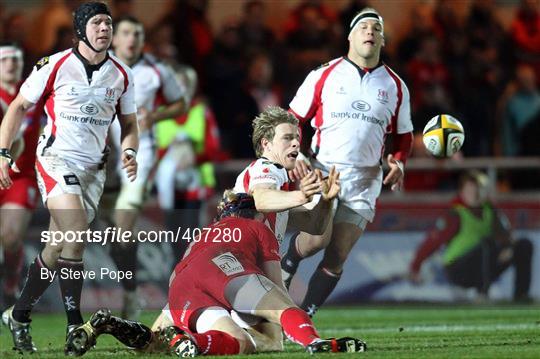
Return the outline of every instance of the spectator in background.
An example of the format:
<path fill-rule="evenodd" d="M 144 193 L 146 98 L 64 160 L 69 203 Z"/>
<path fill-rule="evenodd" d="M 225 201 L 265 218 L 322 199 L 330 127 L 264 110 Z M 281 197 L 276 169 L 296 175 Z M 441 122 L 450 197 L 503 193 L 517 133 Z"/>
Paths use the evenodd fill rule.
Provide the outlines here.
<path fill-rule="evenodd" d="M 178 51 L 177 61 L 191 65 L 196 69 L 202 84 L 206 83 L 205 61 L 212 49 L 213 45 L 213 37 L 211 27 L 206 17 L 208 5 L 208 0 L 177 0 L 172 3 L 172 8 L 168 11 L 163 19 L 157 23 L 163 24 L 164 23 L 170 24 L 173 29 L 173 34 L 172 39 L 175 46 Z"/>
<path fill-rule="evenodd" d="M 494 0 L 476 0 L 471 2 L 471 8 L 466 23 L 467 34 L 471 39 L 472 44 L 488 40 L 492 41 L 497 47 L 500 46 L 505 37 L 504 28 L 496 17 L 495 10 Z"/>
<path fill-rule="evenodd" d="M 460 18 L 455 10 L 456 1 L 448 0 L 438 0 L 434 6 L 432 13 L 432 25 L 434 32 L 438 39 L 444 41 L 452 36 L 452 34 L 461 28 L 463 24 L 461 22 Z"/>
<path fill-rule="evenodd" d="M 496 43 L 490 40 L 472 43 L 469 53 L 469 60 L 467 64 L 465 87 L 461 89 L 461 106 L 458 110 L 464 114 L 462 123 L 469 139 L 474 137 L 475 141 L 465 141 L 463 149 L 466 156 L 487 156 L 492 155 L 496 110 L 496 104 L 504 86 L 503 67 L 500 62 L 500 53 Z"/>
<path fill-rule="evenodd" d="M 246 49 L 263 49 L 271 53 L 276 42 L 275 36 L 270 28 L 265 25 L 265 11 L 267 10 L 262 0 L 248 0 L 245 4 L 243 9 L 244 13 L 239 27 L 239 31 L 241 42 Z"/>
<path fill-rule="evenodd" d="M 418 50 L 414 57 L 407 65 L 407 76 L 411 85 L 411 105 L 414 116 L 413 124 L 415 128 L 422 128 L 428 119 L 437 114 L 448 112 L 451 107 L 452 101 L 449 90 L 450 75 L 446 65 L 442 62 L 438 40 L 435 36 L 425 36 L 420 41 Z"/>
<path fill-rule="evenodd" d="M 306 2 L 295 10 L 294 16 L 298 21 L 293 30 L 287 34 L 285 41 L 285 46 L 287 54 L 285 84 L 285 98 L 292 98 L 297 86 L 302 82 L 304 74 L 317 66 L 330 60 L 335 50 L 333 47 L 340 44 L 333 39 L 328 20 L 321 15 L 321 10 L 315 5 Z"/>
<path fill-rule="evenodd" d="M 179 57 L 179 51 L 175 44 L 174 35 L 174 28 L 172 24 L 160 22 L 151 30 L 150 36 L 150 41 L 146 44 L 149 48 L 149 50 L 152 54 L 170 64 L 175 63 L 177 58 Z"/>
<path fill-rule="evenodd" d="M 63 26 L 58 28 L 54 44 L 52 48 L 49 52 L 51 53 L 55 53 L 67 48 L 74 46 L 74 41 L 75 35 L 71 26 Z"/>
<path fill-rule="evenodd" d="M 540 92 L 536 83 L 536 77 L 533 67 L 526 65 L 522 65 L 517 67 L 515 78 L 515 84 L 511 85 L 515 87 L 515 91 L 502 106 L 502 127 L 501 136 L 503 148 L 501 153 L 506 156 L 516 156 L 522 153 L 521 148 L 524 128 L 537 117 L 540 112 Z"/>
<path fill-rule="evenodd" d="M 203 88 L 209 97 L 211 105 L 215 112 L 218 124 L 223 134 L 223 144 L 225 149 L 231 152 L 232 156 L 236 158 L 249 158 L 254 156 L 249 141 L 238 141 L 237 138 L 249 138 L 251 131 L 251 121 L 258 113 L 258 107 L 256 101 L 250 94 L 246 85 L 246 68 L 243 44 L 240 39 L 238 23 L 233 20 L 226 22 L 220 32 L 206 66 L 207 72 L 207 86 Z"/>
<path fill-rule="evenodd" d="M 29 25 L 28 32 L 32 35 L 28 37 L 28 43 L 31 48 L 33 57 L 37 59 L 49 54 L 57 39 L 58 29 L 72 26 L 72 12 L 84 1 L 78 0 L 69 1 L 65 0 L 52 0 L 46 2 L 46 6 L 41 6 L 38 13 Z M 71 43 L 69 47 L 74 46 Z"/>
<path fill-rule="evenodd" d="M 402 38 L 397 47 L 397 60 L 398 64 L 406 64 L 410 62 L 418 52 L 423 38 L 429 36 L 433 36 L 433 16 L 431 7 L 426 4 L 420 3 L 411 9 L 410 20 L 411 18 L 411 27 L 404 37 Z M 403 72 L 406 73 L 405 68 Z"/>
<path fill-rule="evenodd" d="M 251 95 L 257 103 L 259 111 L 262 112 L 269 106 L 280 106 L 282 98 L 281 93 L 273 81 L 273 64 L 271 59 L 267 53 L 263 51 L 258 51 L 248 55 L 249 62 L 247 70 L 248 82 L 248 88 Z"/>
<path fill-rule="evenodd" d="M 325 27 L 337 21 L 337 16 L 333 9 L 324 4 L 322 0 L 302 0 L 289 14 L 289 16 L 285 23 L 285 31 L 287 35 L 293 32 L 298 30 L 301 26 L 303 16 L 306 8 L 314 9 L 317 13 L 320 19 L 320 21 L 325 23 Z"/>
<path fill-rule="evenodd" d="M 536 71 L 536 82 L 540 83 L 540 0 L 522 0 L 521 5 L 510 29 L 512 41 L 515 47 L 517 59 L 519 62 L 528 64 L 534 67 Z"/>
<path fill-rule="evenodd" d="M 424 242 L 420 245 L 410 266 L 410 277 L 413 282 L 421 282 L 420 271 L 422 263 L 440 247 L 446 245 L 443 255 L 443 260 L 448 280 L 453 284 L 467 288 L 476 288 L 481 297 L 487 297 L 490 285 L 509 267 L 513 266 L 516 270 L 513 299 L 517 301 L 527 301 L 531 279 L 532 244 L 528 239 L 513 240 L 508 221 L 502 213 L 498 212 L 488 198 L 488 177 L 478 171 L 471 171 L 462 175 L 460 179 L 458 196 L 453 200 L 452 205 L 446 216 L 438 220 L 435 227 L 428 234 Z"/>
<path fill-rule="evenodd" d="M 112 0 L 111 9 L 112 13 L 115 18 L 119 18 L 127 16 L 133 16 L 134 14 L 134 4 L 133 0 Z"/>

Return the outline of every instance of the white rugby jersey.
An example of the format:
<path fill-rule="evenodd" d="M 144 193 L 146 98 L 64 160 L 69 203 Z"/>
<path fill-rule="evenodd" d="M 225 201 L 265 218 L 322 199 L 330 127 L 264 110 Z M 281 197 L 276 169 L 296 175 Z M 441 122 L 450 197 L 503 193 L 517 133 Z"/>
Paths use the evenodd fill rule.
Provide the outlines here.
<path fill-rule="evenodd" d="M 238 175 L 233 191 L 237 193 L 250 193 L 254 186 L 260 184 L 268 184 L 272 185 L 274 189 L 289 191 L 290 184 L 287 172 L 284 167 L 265 158 L 260 158 L 253 162 Z M 283 240 L 287 226 L 289 210 L 275 213 L 265 213 L 265 224 L 274 232 L 279 244 Z"/>
<path fill-rule="evenodd" d="M 177 81 L 175 75 L 169 67 L 157 61 L 156 58 L 148 54 L 143 54 L 140 60 L 135 63 L 131 68 L 133 73 L 135 90 L 135 101 L 138 108 L 144 108 L 150 112 L 153 112 L 157 106 L 163 103 L 168 104 L 178 101 L 185 95 L 185 90 L 181 84 Z"/>
<path fill-rule="evenodd" d="M 309 74 L 290 103 L 290 109 L 302 121 L 311 120 L 311 125 L 316 131 L 312 140 L 311 148 L 315 157 L 323 163 L 336 164 L 358 167 L 369 167 L 378 165 L 383 154 L 385 137 L 389 133 L 407 133 L 413 130 L 410 113 L 409 92 L 404 82 L 389 68 L 383 64 L 367 72 L 361 69 L 344 56 L 323 65 Z"/>
<path fill-rule="evenodd" d="M 144 53 L 141 57 L 131 68 L 134 80 L 135 94 L 135 101 L 138 109 L 144 108 L 149 112 L 154 112 L 159 105 L 172 103 L 181 99 L 186 94 L 185 87 L 177 81 L 175 76 L 171 69 L 164 64 L 157 61 L 155 57 Z M 153 131 L 140 131 L 139 152 L 144 151 L 151 153 L 155 150 L 155 140 Z M 115 122 L 112 129 L 112 137 L 113 143 L 119 152 L 121 151 L 120 128 L 119 123 Z M 122 163 L 119 156 L 118 170 L 121 172 Z"/>
<path fill-rule="evenodd" d="M 121 114 L 131 114 L 136 112 L 133 78 L 130 69 L 110 54 L 97 70 L 92 73 L 91 82 L 88 78 L 85 65 L 72 48 L 40 60 L 22 86 L 20 92 L 25 99 L 36 104 L 42 97 L 45 101 L 45 111 L 47 115 L 47 124 L 44 129 L 45 137 L 38 148 L 38 156 L 46 148 L 66 159 L 82 167 L 93 166 L 101 163 L 107 135 L 108 129 L 117 112 Z"/>

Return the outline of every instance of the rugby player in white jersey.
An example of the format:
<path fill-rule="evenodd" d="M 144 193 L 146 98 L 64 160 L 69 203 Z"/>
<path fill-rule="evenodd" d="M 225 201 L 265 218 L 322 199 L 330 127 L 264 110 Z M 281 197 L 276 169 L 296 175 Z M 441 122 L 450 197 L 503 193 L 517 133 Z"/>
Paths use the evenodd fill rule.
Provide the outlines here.
<path fill-rule="evenodd" d="M 413 128 L 410 117 L 409 93 L 406 85 L 391 69 L 380 61 L 380 52 L 384 44 L 384 25 L 382 17 L 373 8 L 365 8 L 352 19 L 348 38 L 350 46 L 347 55 L 333 60 L 312 71 L 298 90 L 290 105 L 290 110 L 303 123 L 310 121 L 315 130 L 310 153 L 313 167 L 326 171 L 334 165 L 341 174 L 342 185 L 332 223 L 322 236 L 310 236 L 304 233 L 292 237 L 288 252 L 281 261 L 285 283 L 289 284 L 301 260 L 325 249 L 324 257 L 310 280 L 307 293 L 301 307 L 311 315 L 323 304 L 338 283 L 345 262 L 352 248 L 363 232 L 367 223 L 374 219 L 375 205 L 383 184 L 391 186 L 392 190 L 399 190 L 403 182 L 405 161 L 411 149 Z M 381 165 L 386 135 L 392 135 L 393 149 L 386 159 L 390 170 L 384 179 Z M 302 161 L 298 161 L 295 176 L 302 177 L 307 170 Z"/>
<path fill-rule="evenodd" d="M 145 200 L 149 194 L 152 186 L 152 179 L 157 163 L 156 143 L 153 128 L 153 124 L 163 119 L 174 118 L 186 110 L 185 88 L 178 80 L 172 70 L 151 55 L 143 53 L 144 41 L 144 28 L 142 23 L 134 17 L 125 16 L 115 20 L 113 43 L 114 55 L 130 67 L 133 73 L 135 90 L 135 100 L 137 107 L 137 115 L 140 126 L 140 132 L 138 158 L 138 172 L 137 179 L 133 182 L 121 171 L 122 164 L 118 163 L 117 167 L 121 181 L 121 189 L 116 201 L 114 219 L 115 225 L 123 231 L 129 231 L 133 233 L 136 222 Z M 111 255 L 119 271 L 134 273 L 131 277 L 125 278 L 121 281 L 124 291 L 123 305 L 121 317 L 135 320 L 139 317 L 141 304 L 136 291 L 137 249 L 137 242 L 113 243 L 111 250 Z M 117 151 L 120 151 L 120 124 L 115 120 L 111 127 L 112 141 Z"/>
<path fill-rule="evenodd" d="M 329 220 L 333 201 L 321 199 L 319 195 L 324 182 L 320 171 L 312 171 L 301 180 L 299 188 L 295 190 L 289 180 L 287 171 L 295 168 L 296 160 L 299 153 L 300 140 L 298 121 L 293 114 L 279 107 L 269 106 L 254 119 L 252 140 L 255 152 L 258 159 L 250 164 L 237 178 L 234 188 L 235 193 L 248 193 L 254 197 L 256 207 L 258 211 L 265 214 L 265 223 L 274 233 L 279 243 L 283 240 L 288 222 L 295 228 L 314 234 L 322 234 Z"/>
<path fill-rule="evenodd" d="M 123 166 L 130 179 L 135 180 L 137 173 L 136 153 L 138 146 L 138 130 L 132 73 L 129 68 L 107 52 L 112 40 L 112 19 L 107 5 L 97 2 L 89 2 L 81 5 L 74 13 L 74 29 L 79 41 L 73 48 L 51 55 L 40 60 L 22 86 L 18 95 L 8 108 L 0 130 L 0 189 L 9 188 L 12 184 L 8 171 L 12 162 L 9 150 L 26 111 L 40 100 L 45 101 L 47 124 L 38 144 L 36 166 L 39 187 L 43 201 L 51 214 L 50 231 L 57 231 L 56 237 L 61 243 L 49 241 L 30 266 L 22 293 L 14 306 L 3 313 L 2 318 L 7 324 L 13 336 L 14 349 L 23 352 L 36 352 L 30 333 L 30 315 L 33 307 L 58 273 L 69 273 L 59 277 L 61 292 L 67 316 L 68 333 L 84 322 L 80 310 L 80 300 L 83 283 L 83 253 L 85 244 L 67 239 L 67 233 L 86 232 L 89 223 L 93 220 L 102 191 L 105 179 L 103 160 L 107 133 L 112 119 L 118 115 L 122 130 L 122 156 Z M 73 351 L 66 345 L 65 352 L 69 355 Z M 51 239 L 46 235 L 43 240 Z"/>

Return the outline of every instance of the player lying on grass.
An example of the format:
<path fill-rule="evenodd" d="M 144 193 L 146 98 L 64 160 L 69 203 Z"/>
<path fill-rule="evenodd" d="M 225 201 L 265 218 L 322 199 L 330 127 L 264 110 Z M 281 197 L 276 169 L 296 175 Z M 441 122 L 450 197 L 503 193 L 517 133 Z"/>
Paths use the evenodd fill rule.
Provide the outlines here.
<path fill-rule="evenodd" d="M 277 239 L 270 229 L 261 222 L 263 215 L 256 211 L 253 197 L 246 194 L 236 194 L 227 190 L 217 212 L 219 220 L 209 227 L 207 237 L 205 232 L 192 243 L 171 277 L 169 292 L 168 314 L 160 317 L 154 325 L 155 331 L 138 323 L 111 316 L 107 310 L 97 311 L 86 325 L 71 334 L 68 340 L 81 355 L 90 348 L 100 334 L 111 334 L 128 346 L 137 349 L 152 350 L 166 342 L 169 351 L 179 356 L 247 354 L 269 349 L 282 350 L 281 331 L 292 341 L 305 347 L 308 352 L 358 352 L 366 350 L 366 343 L 355 338 L 321 339 L 307 314 L 295 305 L 282 285 Z M 317 173 L 322 189 L 323 200 L 333 200 L 339 191 L 339 176 L 334 169 L 326 181 Z M 258 335 L 252 336 L 238 325 L 231 315 L 231 311 L 250 314 L 260 318 L 258 325 L 251 328 L 252 333 L 259 328 Z"/>

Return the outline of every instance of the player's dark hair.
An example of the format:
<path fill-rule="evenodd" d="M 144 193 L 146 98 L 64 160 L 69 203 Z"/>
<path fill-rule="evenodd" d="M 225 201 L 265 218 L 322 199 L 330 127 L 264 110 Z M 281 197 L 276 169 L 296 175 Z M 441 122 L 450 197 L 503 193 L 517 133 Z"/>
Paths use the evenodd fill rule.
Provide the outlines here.
<path fill-rule="evenodd" d="M 253 219 L 256 215 L 258 213 L 255 207 L 255 203 L 253 197 L 246 193 L 236 193 L 232 190 L 228 189 L 229 190 L 225 190 L 221 201 L 218 205 L 217 210 L 216 221 L 220 220 L 224 218 L 233 216 L 238 217 Z"/>
<path fill-rule="evenodd" d="M 115 19 L 113 25 L 113 32 L 116 33 L 119 24 L 123 22 L 127 22 L 130 23 L 144 27 L 143 23 L 138 19 L 135 17 L 131 15 L 124 15 Z"/>

